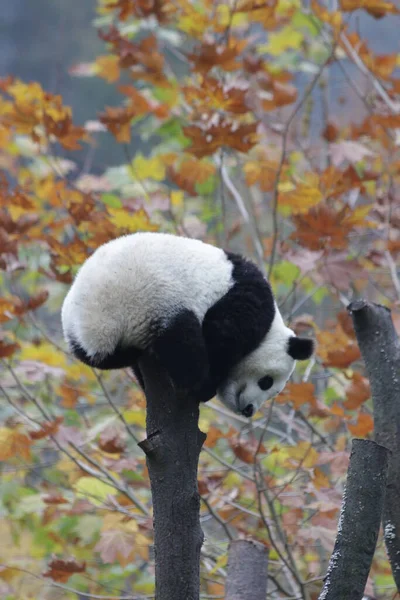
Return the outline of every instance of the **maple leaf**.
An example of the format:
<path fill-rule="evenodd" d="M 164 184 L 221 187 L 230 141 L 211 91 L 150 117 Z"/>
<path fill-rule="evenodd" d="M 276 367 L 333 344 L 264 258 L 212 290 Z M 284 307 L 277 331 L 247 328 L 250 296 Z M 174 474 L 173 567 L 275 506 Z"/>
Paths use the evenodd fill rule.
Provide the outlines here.
<path fill-rule="evenodd" d="M 288 383 L 283 391 L 276 399 L 276 403 L 286 404 L 287 402 L 291 402 L 295 410 L 299 410 L 300 407 L 305 404 L 315 405 L 316 401 L 314 386 L 312 383 L 306 382 L 300 383 Z"/>
<path fill-rule="evenodd" d="M 168 0 L 109 0 L 102 8 L 102 12 L 107 13 L 113 11 L 117 11 L 117 16 L 120 21 L 126 21 L 128 18 L 133 17 L 137 19 L 148 19 L 149 17 L 153 17 L 161 24 L 167 23 L 178 9 L 175 3 Z"/>
<path fill-rule="evenodd" d="M 332 252 L 325 257 L 321 265 L 320 264 L 318 275 L 320 275 L 324 281 L 326 283 L 333 286 L 339 290 L 345 291 L 357 280 L 366 279 L 367 276 L 365 271 L 357 259 L 348 259 L 347 254 L 339 252 L 340 253 Z"/>
<path fill-rule="evenodd" d="M 153 35 L 150 35 L 136 43 L 132 42 L 126 37 L 122 36 L 116 27 L 113 26 L 106 32 L 99 31 L 99 36 L 105 41 L 111 44 L 114 52 L 119 57 L 119 66 L 123 69 L 129 69 L 136 79 L 141 79 L 157 85 L 166 84 L 167 80 L 163 72 L 164 64 L 164 56 L 158 52 L 157 38 Z"/>
<path fill-rule="evenodd" d="M 107 55 L 103 56 L 97 56 L 95 63 L 94 72 L 98 75 L 103 78 L 110 83 L 114 82 L 119 80 L 120 76 L 119 56 L 114 56 Z"/>
<path fill-rule="evenodd" d="M 142 208 L 136 211 L 132 214 L 129 214 L 126 210 L 118 209 L 108 208 L 108 213 L 109 213 L 111 222 L 122 231 L 134 232 L 139 230 L 148 231 L 156 231 L 160 228 L 158 225 L 151 223 L 147 212 Z"/>
<path fill-rule="evenodd" d="M 135 536 L 132 532 L 120 530 L 111 530 L 113 529 L 101 532 L 100 536 L 100 540 L 96 545 L 94 549 L 95 551 L 100 553 L 101 558 L 104 563 L 111 563 L 118 562 L 122 566 L 126 566 L 130 561 L 132 559 L 135 548 Z"/>
<path fill-rule="evenodd" d="M 244 441 L 237 439 L 233 440 L 232 438 L 228 437 L 229 443 L 234 453 L 239 459 L 248 464 L 254 464 L 256 457 L 256 453 L 266 453 L 266 449 L 264 445 L 259 443 L 257 440 L 251 440 L 249 443 L 249 440 Z"/>
<path fill-rule="evenodd" d="M 278 167 L 278 163 L 275 161 L 260 158 L 259 160 L 249 161 L 244 165 L 244 169 L 247 185 L 251 186 L 257 183 L 262 191 L 268 192 L 273 191 L 276 184 L 276 175 Z"/>
<path fill-rule="evenodd" d="M 370 210 L 371 206 L 361 207 L 353 212 L 348 205 L 342 205 L 336 208 L 332 205 L 325 202 L 321 202 L 315 206 L 311 207 L 309 211 L 304 214 L 298 214 L 293 216 L 293 221 L 296 226 L 296 230 L 289 236 L 304 247 L 312 250 L 329 249 L 343 249 L 347 247 L 348 240 L 348 236 L 354 228 L 361 225 L 365 225 L 365 216 Z"/>
<path fill-rule="evenodd" d="M 33 440 L 38 440 L 46 437 L 51 436 L 57 433 L 60 425 L 63 421 L 63 417 L 58 417 L 52 421 L 44 422 L 39 430 L 35 430 L 29 431 L 29 437 Z"/>
<path fill-rule="evenodd" d="M 347 369 L 352 363 L 360 358 L 361 354 L 357 343 L 348 337 L 341 328 L 340 326 L 337 326 L 334 331 L 325 331 L 317 332 L 318 347 L 317 352 L 322 359 L 324 366 Z"/>
<path fill-rule="evenodd" d="M 370 15 L 378 19 L 388 14 L 400 14 L 400 9 L 391 2 L 383 0 L 340 0 L 339 3 L 340 7 L 343 12 L 350 12 L 355 10 L 362 9 L 366 10 Z"/>
<path fill-rule="evenodd" d="M 293 214 L 306 213 L 310 208 L 319 204 L 323 197 L 319 188 L 312 184 L 299 182 L 292 190 L 285 192 L 279 191 L 278 202 L 280 207 L 290 208 Z"/>
<path fill-rule="evenodd" d="M 330 25 L 335 32 L 339 32 L 342 26 L 342 15 L 340 11 L 333 11 L 331 12 L 321 5 L 318 0 L 311 0 L 311 8 L 312 10 L 319 20 Z"/>
<path fill-rule="evenodd" d="M 130 142 L 131 136 L 131 122 L 135 115 L 135 110 L 131 107 L 106 107 L 104 112 L 99 114 L 99 121 L 104 124 L 107 128 L 115 137 L 118 142 L 122 143 L 126 143 Z"/>
<path fill-rule="evenodd" d="M 4 461 L 14 457 L 19 457 L 29 461 L 31 454 L 30 449 L 31 445 L 31 439 L 24 433 L 15 428 L 13 429 L 4 427 L 0 427 L 0 461 Z"/>
<path fill-rule="evenodd" d="M 120 430 L 114 427 L 109 427 L 101 433 L 98 444 L 101 450 L 107 453 L 114 454 L 119 454 L 124 451 L 126 445 L 126 441 Z"/>
<path fill-rule="evenodd" d="M 358 416 L 356 424 L 347 423 L 347 426 L 352 435 L 356 437 L 363 437 L 372 432 L 374 428 L 374 422 L 372 416 L 366 413 L 361 412 Z"/>
<path fill-rule="evenodd" d="M 347 161 L 351 163 L 355 163 L 361 161 L 366 157 L 370 157 L 376 154 L 365 146 L 357 142 L 341 140 L 343 141 L 330 145 L 330 153 L 332 158 L 332 162 L 335 167 L 340 166 L 343 162 Z"/>
<path fill-rule="evenodd" d="M 352 32 L 347 35 L 348 41 L 367 68 L 379 77 L 385 80 L 389 80 L 397 64 L 397 57 L 396 53 L 384 55 L 377 55 L 370 49 L 365 41 L 360 38 L 356 32 Z M 339 43 L 351 60 L 352 55 L 349 49 L 342 39 L 341 39 Z"/>
<path fill-rule="evenodd" d="M 66 559 L 58 558 L 53 555 L 48 565 L 48 570 L 41 575 L 44 577 L 50 578 L 54 581 L 61 583 L 66 583 L 73 574 L 77 573 L 81 573 L 85 572 L 86 568 L 86 562 L 79 562 L 73 557 Z"/>
<path fill-rule="evenodd" d="M 182 91 L 188 104 L 201 113 L 206 113 L 204 118 L 207 118 L 207 114 L 211 113 L 217 110 L 225 111 L 235 114 L 245 114 L 249 109 L 246 103 L 246 95 L 248 87 L 248 83 L 237 85 L 233 82 L 227 85 L 214 77 L 200 76 L 199 78 L 198 85 L 183 86 Z"/>
<path fill-rule="evenodd" d="M 244 153 L 251 149 L 257 142 L 257 138 L 256 134 L 257 128 L 257 123 L 245 124 L 240 124 L 225 118 L 219 119 L 219 115 L 214 115 L 218 118 L 212 118 L 210 122 L 206 124 L 188 126 L 183 128 L 185 136 L 191 140 L 192 145 L 186 149 L 200 159 L 212 154 L 222 147 L 227 146 Z"/>
<path fill-rule="evenodd" d="M 193 65 L 194 70 L 205 74 L 212 68 L 219 65 L 223 70 L 228 72 L 240 69 L 240 63 L 236 61 L 240 54 L 247 45 L 247 41 L 235 39 L 230 35 L 228 45 L 223 44 L 219 44 L 215 42 L 204 42 L 197 47 L 195 52 L 188 54 L 188 58 Z"/>
<path fill-rule="evenodd" d="M 346 395 L 346 400 L 342 405 L 347 409 L 358 409 L 364 402 L 370 398 L 370 386 L 368 380 L 359 373 L 360 372 L 355 371 L 352 376 L 351 383 L 347 386 L 345 391 Z"/>

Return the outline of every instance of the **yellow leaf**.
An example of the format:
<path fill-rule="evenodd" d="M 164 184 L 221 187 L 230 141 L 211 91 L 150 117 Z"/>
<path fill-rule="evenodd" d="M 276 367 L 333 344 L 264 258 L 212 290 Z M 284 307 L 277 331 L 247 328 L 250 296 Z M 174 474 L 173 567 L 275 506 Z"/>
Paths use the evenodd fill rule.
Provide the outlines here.
<path fill-rule="evenodd" d="M 39 346 L 27 343 L 25 344 L 21 344 L 22 348 L 19 355 L 20 360 L 29 360 L 41 362 L 51 366 L 62 368 L 66 368 L 67 364 L 66 355 L 62 352 L 58 350 L 51 344 L 47 342 L 42 342 Z"/>
<path fill-rule="evenodd" d="M 312 207 L 318 204 L 322 200 L 323 196 L 320 190 L 316 187 L 304 183 L 300 183 L 291 191 L 279 194 L 279 207 L 286 207 L 290 208 L 292 212 L 297 214 L 302 213 L 306 213 Z"/>
<path fill-rule="evenodd" d="M 123 209 L 115 209 L 111 207 L 107 209 L 110 216 L 110 221 L 117 227 L 123 229 L 127 229 L 132 232 L 140 230 L 145 231 L 158 231 L 159 226 L 151 223 L 149 218 L 144 209 L 140 209 L 132 214 Z"/>
<path fill-rule="evenodd" d="M 114 496 L 118 493 L 114 487 L 99 480 L 94 477 L 81 477 L 74 485 L 78 497 L 84 498 L 96 506 L 100 506 L 107 501 L 108 496 Z"/>
<path fill-rule="evenodd" d="M 293 462 L 298 463 L 299 466 L 306 468 L 312 468 L 317 462 L 319 457 L 318 452 L 314 449 L 310 443 L 304 441 L 300 441 L 296 446 L 287 448 L 286 450 L 288 458 L 286 462 L 287 467 L 293 466 Z"/>
<path fill-rule="evenodd" d="M 288 49 L 299 49 L 304 39 L 303 34 L 289 26 L 286 26 L 276 33 L 274 32 L 269 33 L 269 42 L 261 48 L 265 51 L 274 56 L 278 56 Z"/>
<path fill-rule="evenodd" d="M 146 424 L 146 415 L 144 411 L 134 410 L 127 410 L 122 413 L 125 420 L 129 425 L 133 425 L 132 424 L 140 426 L 144 428 Z"/>
<path fill-rule="evenodd" d="M 105 79 L 110 83 L 114 82 L 118 80 L 120 76 L 119 57 L 110 55 L 110 56 L 98 56 L 95 65 L 95 72 L 100 76 Z"/>
<path fill-rule="evenodd" d="M 12 429 L 4 427 L 0 427 L 0 461 L 4 461 L 17 456 L 26 460 L 30 459 L 30 452 L 31 440 L 27 435 L 20 432 L 16 429 Z"/>
<path fill-rule="evenodd" d="M 223 568 L 227 566 L 228 559 L 228 555 L 227 553 L 219 556 L 216 561 L 214 566 L 209 573 L 209 575 L 215 574 L 220 568 Z"/>
<path fill-rule="evenodd" d="M 172 191 L 170 195 L 171 203 L 172 207 L 179 208 L 183 206 L 184 195 L 184 191 Z"/>
<path fill-rule="evenodd" d="M 135 175 L 139 180 L 152 179 L 156 181 L 160 181 L 164 180 L 166 172 L 165 165 L 160 158 L 156 156 L 148 159 L 139 154 L 138 154 L 132 162 L 133 167 Z"/>
<path fill-rule="evenodd" d="M 248 18 L 245 13 L 234 13 L 231 7 L 226 4 L 220 4 L 216 9 L 216 13 L 218 24 L 219 26 L 232 28 L 233 27 L 239 26 L 247 23 Z"/>

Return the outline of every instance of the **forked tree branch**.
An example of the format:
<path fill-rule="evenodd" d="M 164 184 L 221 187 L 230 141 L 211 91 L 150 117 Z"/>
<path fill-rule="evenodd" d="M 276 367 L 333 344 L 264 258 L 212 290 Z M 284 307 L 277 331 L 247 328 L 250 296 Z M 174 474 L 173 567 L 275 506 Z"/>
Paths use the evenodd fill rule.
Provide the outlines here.
<path fill-rule="evenodd" d="M 200 501 L 197 483 L 197 474 L 199 454 L 207 436 L 198 429 L 199 406 L 195 399 L 182 395 L 177 395 L 166 372 L 151 358 L 146 356 L 140 362 L 140 369 L 144 380 L 147 405 L 147 418 L 146 425 L 147 439 L 139 444 L 146 455 L 150 479 L 153 504 L 156 588 L 156 600 L 198 600 L 200 584 L 200 554 L 203 538 L 199 519 Z"/>

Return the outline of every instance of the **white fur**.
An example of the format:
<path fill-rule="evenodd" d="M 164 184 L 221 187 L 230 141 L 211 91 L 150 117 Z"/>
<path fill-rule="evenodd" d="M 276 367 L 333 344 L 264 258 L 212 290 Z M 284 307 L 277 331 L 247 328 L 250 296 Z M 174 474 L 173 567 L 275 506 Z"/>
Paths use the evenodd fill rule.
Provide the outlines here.
<path fill-rule="evenodd" d="M 296 361 L 287 353 L 287 346 L 289 338 L 296 335 L 293 331 L 285 326 L 277 305 L 275 304 L 275 315 L 271 327 L 260 346 L 247 356 L 233 369 L 228 378 L 218 391 L 218 397 L 228 408 L 237 413 L 241 413 L 250 403 L 254 406 L 254 414 L 263 403 L 280 393 L 284 388 L 294 369 Z M 272 377 L 274 382 L 272 388 L 262 391 L 258 385 L 258 381 L 266 375 Z"/>
<path fill-rule="evenodd" d="M 80 269 L 62 307 L 62 322 L 64 335 L 67 340 L 72 336 L 79 342 L 89 356 L 97 354 L 100 358 L 112 352 L 119 342 L 145 348 L 148 342 L 149 319 L 156 317 L 167 322 L 179 309 L 186 308 L 193 310 L 201 322 L 208 309 L 227 293 L 234 283 L 232 276 L 233 266 L 222 250 L 197 240 L 159 233 L 136 233 L 115 239 L 98 248 Z"/>

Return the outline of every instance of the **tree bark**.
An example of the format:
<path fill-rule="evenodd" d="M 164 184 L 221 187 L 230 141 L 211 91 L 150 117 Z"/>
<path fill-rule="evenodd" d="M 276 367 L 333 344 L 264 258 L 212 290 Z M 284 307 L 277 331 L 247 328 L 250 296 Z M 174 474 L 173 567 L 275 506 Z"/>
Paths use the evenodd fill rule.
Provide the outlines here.
<path fill-rule="evenodd" d="M 197 474 L 199 455 L 206 436 L 198 428 L 199 406 L 195 399 L 182 395 L 177 395 L 166 372 L 151 357 L 144 357 L 140 362 L 140 369 L 144 380 L 147 405 L 147 420 L 146 425 L 147 439 L 139 444 L 145 453 L 150 477 L 153 506 L 155 560 L 156 600 L 198 600 L 200 585 L 200 553 L 203 540 L 203 533 L 199 522 L 200 500 L 197 483 Z"/>
<path fill-rule="evenodd" d="M 319 600 L 362 600 L 377 542 L 384 500 L 387 477 L 389 450 L 369 440 L 353 439 L 352 449 L 345 490 L 343 496 L 336 540 Z"/>
<path fill-rule="evenodd" d="M 229 550 L 225 600 L 265 600 L 267 593 L 268 561 L 268 550 L 263 544 L 250 540 L 235 540 L 230 543 Z"/>
<path fill-rule="evenodd" d="M 383 512 L 383 525 L 385 542 L 393 574 L 397 588 L 400 592 L 400 342 L 394 327 L 389 309 L 381 305 L 369 303 L 364 300 L 360 300 L 350 304 L 348 309 L 352 317 L 357 338 L 371 386 L 374 417 L 374 435 L 376 442 L 385 446 L 392 451 L 389 461 L 388 481 Z"/>

